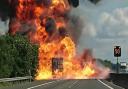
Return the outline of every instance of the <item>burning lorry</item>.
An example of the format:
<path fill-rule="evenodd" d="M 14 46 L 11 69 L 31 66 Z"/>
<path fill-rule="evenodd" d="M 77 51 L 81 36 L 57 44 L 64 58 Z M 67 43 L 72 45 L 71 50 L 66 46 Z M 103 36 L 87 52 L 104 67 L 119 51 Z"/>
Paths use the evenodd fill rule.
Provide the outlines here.
<path fill-rule="evenodd" d="M 56 73 L 58 75 L 59 72 L 59 77 L 62 77 L 63 75 L 63 58 L 59 57 L 61 58 L 52 58 L 52 72 L 53 78 L 56 78 Z"/>

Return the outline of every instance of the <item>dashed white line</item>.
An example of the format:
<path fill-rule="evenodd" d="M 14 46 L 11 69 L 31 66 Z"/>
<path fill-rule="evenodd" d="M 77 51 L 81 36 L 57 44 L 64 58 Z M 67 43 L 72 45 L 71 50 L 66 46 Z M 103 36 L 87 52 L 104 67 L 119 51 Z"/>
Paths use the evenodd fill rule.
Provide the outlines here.
<path fill-rule="evenodd" d="M 32 87 L 26 88 L 28 89 L 32 89 L 42 86 L 47 85 L 58 81 L 51 81 L 53 82 L 49 82 L 38 85 Z"/>
<path fill-rule="evenodd" d="M 72 88 L 78 81 L 78 80 L 74 82 L 67 88 Z"/>
<path fill-rule="evenodd" d="M 101 84 L 102 82 L 102 84 L 110 89 L 114 89 L 114 88 L 106 84 L 100 80 L 98 80 Z"/>

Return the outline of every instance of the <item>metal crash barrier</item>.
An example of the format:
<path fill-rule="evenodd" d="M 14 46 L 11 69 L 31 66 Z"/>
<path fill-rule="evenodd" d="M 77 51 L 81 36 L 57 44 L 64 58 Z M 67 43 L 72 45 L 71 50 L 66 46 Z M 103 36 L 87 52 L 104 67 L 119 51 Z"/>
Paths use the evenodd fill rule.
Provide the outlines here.
<path fill-rule="evenodd" d="M 114 83 L 115 84 L 123 87 L 127 89 L 128 89 L 128 73 L 118 73 L 120 74 L 114 73 L 110 73 L 110 75 L 108 79 L 107 80 Z"/>
<path fill-rule="evenodd" d="M 23 81 L 27 81 L 27 80 L 31 82 L 32 80 L 32 76 L 24 76 L 26 77 L 21 77 L 9 78 L 4 78 L 0 79 L 0 83 L 8 82 L 12 82 Z"/>

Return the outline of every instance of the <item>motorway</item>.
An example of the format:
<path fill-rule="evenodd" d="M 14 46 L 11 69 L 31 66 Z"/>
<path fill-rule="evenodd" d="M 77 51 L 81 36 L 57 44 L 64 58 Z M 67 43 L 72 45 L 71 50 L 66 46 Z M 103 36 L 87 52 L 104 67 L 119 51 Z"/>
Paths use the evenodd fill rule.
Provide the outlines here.
<path fill-rule="evenodd" d="M 94 79 L 90 80 L 86 80 L 82 79 L 84 80 L 48 80 L 36 81 L 29 83 L 15 86 L 6 88 L 1 88 L 4 89 L 124 89 L 120 87 L 108 82 L 105 80 L 100 80 Z"/>

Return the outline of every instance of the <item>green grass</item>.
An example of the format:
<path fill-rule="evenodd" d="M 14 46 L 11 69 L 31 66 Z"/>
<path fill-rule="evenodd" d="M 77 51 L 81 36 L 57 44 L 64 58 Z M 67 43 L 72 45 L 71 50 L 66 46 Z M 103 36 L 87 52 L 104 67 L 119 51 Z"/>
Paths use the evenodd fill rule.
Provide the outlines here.
<path fill-rule="evenodd" d="M 12 86 L 12 83 L 7 82 L 5 83 L 0 83 L 0 87 Z"/>
<path fill-rule="evenodd" d="M 5 87 L 12 86 L 19 85 L 27 83 L 29 83 L 29 81 L 24 81 L 20 82 L 22 81 L 19 81 L 15 82 L 8 82 L 0 83 L 0 89 L 1 87 Z"/>

